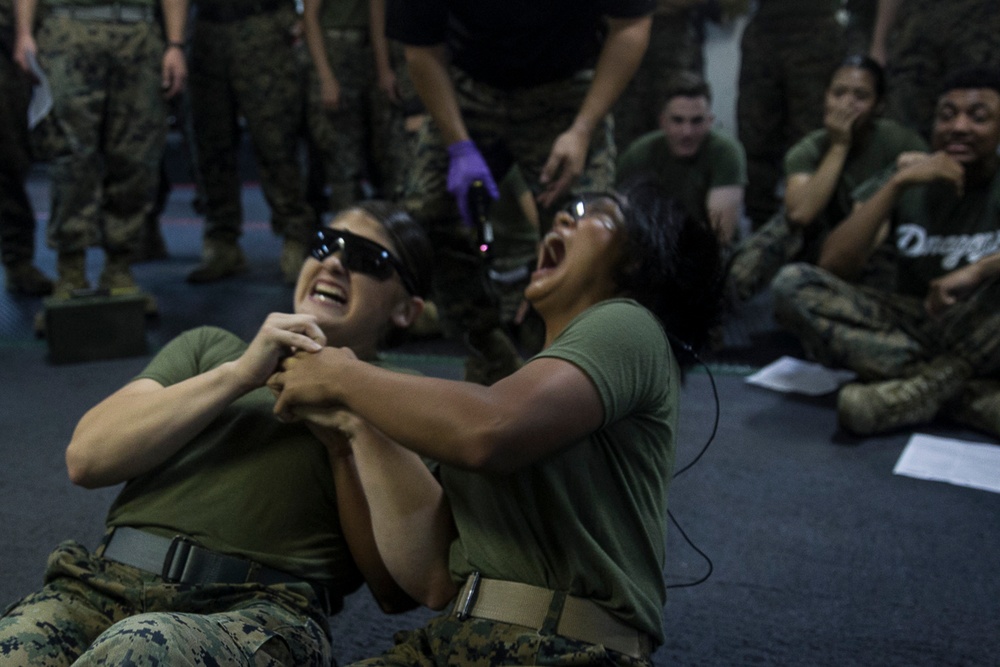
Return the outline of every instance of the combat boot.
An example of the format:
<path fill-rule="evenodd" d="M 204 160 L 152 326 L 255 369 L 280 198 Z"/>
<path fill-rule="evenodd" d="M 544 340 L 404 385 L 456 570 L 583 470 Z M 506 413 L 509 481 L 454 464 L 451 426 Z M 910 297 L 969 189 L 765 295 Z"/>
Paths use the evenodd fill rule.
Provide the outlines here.
<path fill-rule="evenodd" d="M 53 292 L 53 282 L 28 260 L 19 260 L 4 267 L 6 276 L 6 287 L 9 292 L 33 297 L 46 296 Z"/>
<path fill-rule="evenodd" d="M 191 283 L 203 283 L 216 281 L 246 271 L 246 261 L 242 251 L 236 243 L 225 242 L 207 238 L 204 243 L 201 263 L 187 275 L 187 281 Z"/>
<path fill-rule="evenodd" d="M 957 395 L 945 405 L 943 410 L 944 414 L 960 425 L 970 427 L 1000 438 L 1000 380 L 981 378 L 967 381 Z"/>
<path fill-rule="evenodd" d="M 280 259 L 280 266 L 285 284 L 290 285 L 295 285 L 298 279 L 299 273 L 305 259 L 307 249 L 305 243 L 289 237 L 285 237 L 282 252 Z"/>
<path fill-rule="evenodd" d="M 57 279 L 53 288 L 52 297 L 56 299 L 65 300 L 70 298 L 74 291 L 90 289 L 90 285 L 86 275 L 86 256 L 84 251 L 78 252 L 59 252 L 57 260 Z"/>
<path fill-rule="evenodd" d="M 518 370 L 523 364 L 523 360 L 508 336 L 499 328 L 494 328 L 486 332 L 474 332 L 465 337 L 470 354 L 465 361 L 465 380 L 488 386 Z"/>
<path fill-rule="evenodd" d="M 105 265 L 99 280 L 99 288 L 107 290 L 112 296 L 121 295 L 140 294 L 141 290 L 135 281 L 130 266 L 131 255 L 119 253 L 107 253 Z M 145 300 L 144 309 L 146 315 L 155 315 L 158 311 L 158 305 L 154 297 L 149 294 L 143 294 Z"/>
<path fill-rule="evenodd" d="M 953 356 L 942 356 L 926 364 L 915 374 L 905 378 L 872 383 L 852 383 L 844 386 L 839 393 L 837 407 L 840 424 L 849 432 L 859 435 L 869 435 L 886 432 L 899 428 L 929 422 L 936 416 L 946 402 L 953 398 L 972 374 L 971 366 L 965 361 Z"/>

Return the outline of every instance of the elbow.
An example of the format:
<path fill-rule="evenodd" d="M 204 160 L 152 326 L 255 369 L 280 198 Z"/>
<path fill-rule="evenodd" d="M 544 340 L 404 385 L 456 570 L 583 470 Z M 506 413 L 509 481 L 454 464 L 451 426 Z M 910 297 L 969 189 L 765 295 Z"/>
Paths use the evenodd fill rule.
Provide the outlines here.
<path fill-rule="evenodd" d="M 74 485 L 89 489 L 97 488 L 103 485 L 96 472 L 95 463 L 81 451 L 82 447 L 74 439 L 67 448 L 65 455 L 65 462 L 69 479 Z"/>
<path fill-rule="evenodd" d="M 431 581 L 422 598 L 423 604 L 430 609 L 437 611 L 445 609 L 449 604 L 453 602 L 458 593 L 458 589 L 451 579 L 450 574 L 445 573 L 441 576 L 436 578 L 438 581 Z"/>

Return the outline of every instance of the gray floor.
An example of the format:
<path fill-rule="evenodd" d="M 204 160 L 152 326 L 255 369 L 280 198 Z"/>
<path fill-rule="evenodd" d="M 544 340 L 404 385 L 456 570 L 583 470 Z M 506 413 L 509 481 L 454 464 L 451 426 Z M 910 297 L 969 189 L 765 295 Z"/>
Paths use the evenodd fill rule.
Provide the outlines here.
<path fill-rule="evenodd" d="M 1000 665 L 1000 579 L 995 572 L 1000 545 L 1000 495 L 891 474 L 909 432 L 859 441 L 838 431 L 832 397 L 805 399 L 773 393 L 745 384 L 746 372 L 796 348 L 769 320 L 766 296 L 747 307 L 725 330 L 729 349 L 711 356 L 721 403 L 719 432 L 700 463 L 674 482 L 671 511 L 690 539 L 713 560 L 714 572 L 706 584 L 672 590 L 663 616 L 668 642 L 655 653 L 656 665 Z M 101 533 L 104 511 L 118 489 L 87 491 L 73 487 L 65 477 L 62 454 L 80 414 L 141 370 L 148 356 L 60 366 L 48 363 L 46 343 L 33 337 L 30 321 L 40 302 L 0 295 L 0 520 L 4 575 L 0 581 L 0 607 L 39 585 L 48 552 L 63 538 L 94 544 Z M 190 206 L 192 190 L 178 187 L 172 194 L 163 224 L 171 258 L 137 266 L 137 278 L 159 298 L 162 316 L 147 329 L 151 351 L 190 326 L 213 322 L 250 337 L 266 312 L 285 308 L 291 292 L 278 284 L 278 241 L 268 229 L 266 207 L 257 188 L 247 187 L 245 199 L 248 220 L 243 241 L 252 269 L 244 277 L 206 287 L 189 286 L 182 278 L 197 260 L 201 227 Z M 419 625 L 429 614 L 422 610 L 391 618 L 380 615 L 363 589 L 331 623 L 340 662 L 372 655 L 389 645 L 394 630 Z M 711 432 L 715 409 L 710 378 L 701 370 L 690 375 L 684 388 L 679 463 L 693 459 Z M 426 341 L 397 351 L 398 358 L 436 376 L 457 377 L 461 370 L 455 347 L 443 341 Z M 691 582 L 706 573 L 707 564 L 671 526 L 665 575 L 670 585 Z M 988 437 L 936 423 L 923 432 L 993 443 Z M 36 176 L 30 186 L 42 219 L 48 210 L 46 180 Z M 51 272 L 55 257 L 39 244 L 39 263 Z M 92 255 L 89 268 L 95 278 L 100 269 L 100 255 Z"/>

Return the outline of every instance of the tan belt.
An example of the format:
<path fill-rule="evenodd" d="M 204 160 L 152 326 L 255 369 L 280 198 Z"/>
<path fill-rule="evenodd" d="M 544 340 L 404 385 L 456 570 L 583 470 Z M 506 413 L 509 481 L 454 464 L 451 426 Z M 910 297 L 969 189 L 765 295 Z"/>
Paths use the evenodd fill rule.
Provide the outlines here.
<path fill-rule="evenodd" d="M 590 600 L 523 583 L 483 578 L 475 573 L 470 575 L 457 597 L 454 612 L 458 618 L 474 617 L 518 625 L 538 630 L 542 629 L 551 609 L 561 604 L 555 629 L 555 634 L 571 639 L 599 645 L 637 659 L 648 659 L 652 648 L 651 637 L 624 623 Z"/>

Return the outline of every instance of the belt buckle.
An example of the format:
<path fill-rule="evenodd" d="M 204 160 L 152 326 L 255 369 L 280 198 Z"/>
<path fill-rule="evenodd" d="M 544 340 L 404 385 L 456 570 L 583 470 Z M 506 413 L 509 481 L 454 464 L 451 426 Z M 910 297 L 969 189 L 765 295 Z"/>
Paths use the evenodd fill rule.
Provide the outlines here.
<path fill-rule="evenodd" d="M 173 537 L 165 555 L 161 575 L 166 583 L 181 583 L 191 550 L 195 546 L 195 542 L 187 536 L 178 534 Z"/>
<path fill-rule="evenodd" d="M 456 603 L 455 612 L 457 619 L 463 621 L 468 619 L 477 597 L 481 576 L 479 571 L 475 571 L 469 578 L 463 590 L 462 598 Z"/>

